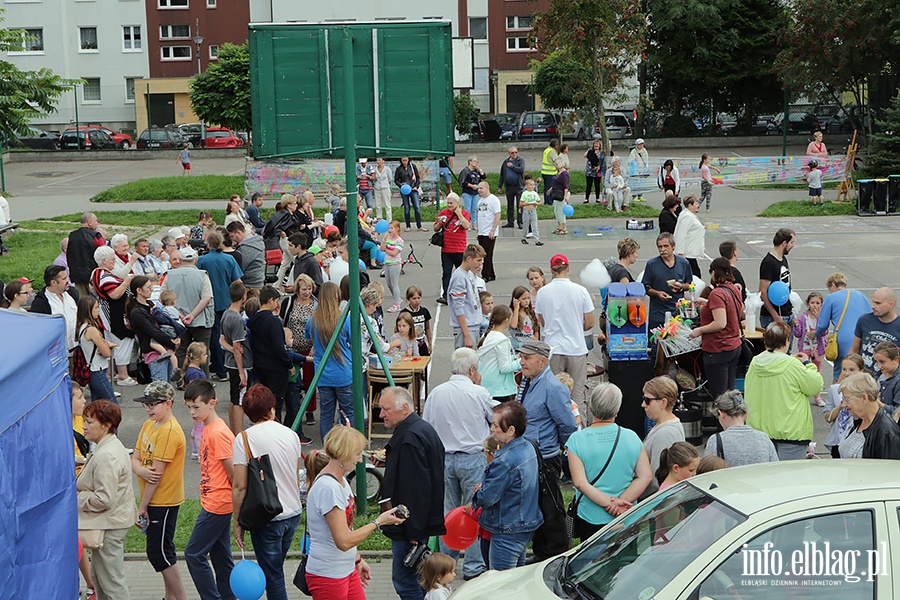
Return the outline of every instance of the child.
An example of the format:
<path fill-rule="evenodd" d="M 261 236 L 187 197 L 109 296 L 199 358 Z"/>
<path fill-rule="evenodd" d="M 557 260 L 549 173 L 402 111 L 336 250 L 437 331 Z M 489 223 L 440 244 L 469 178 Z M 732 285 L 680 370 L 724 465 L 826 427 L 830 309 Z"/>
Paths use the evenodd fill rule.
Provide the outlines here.
<path fill-rule="evenodd" d="M 900 365 L 900 348 L 892 342 L 880 342 L 873 351 L 873 358 L 881 375 L 878 377 L 879 389 L 879 395 L 878 399 L 884 406 L 884 410 L 889 414 L 894 414 L 895 410 L 900 403 L 900 377 L 897 377 L 897 370 Z"/>
<path fill-rule="evenodd" d="M 727 462 L 723 459 L 714 455 L 705 456 L 699 461 L 696 473 L 698 475 L 727 468 L 728 466 Z"/>
<path fill-rule="evenodd" d="M 219 590 L 230 590 L 229 578 L 234 565 L 231 549 L 231 534 L 233 465 L 232 460 L 235 435 L 216 411 L 217 401 L 214 385 L 204 379 L 197 379 L 187 385 L 184 394 L 184 401 L 194 422 L 202 424 L 202 435 L 200 447 L 200 485 L 199 489 L 201 509 L 184 552 L 191 578 L 202 598 L 219 596 Z M 213 564 L 211 570 L 206 558 Z"/>
<path fill-rule="evenodd" d="M 403 312 L 398 315 L 395 326 L 395 333 L 391 340 L 392 342 L 397 341 L 401 342 L 399 348 L 401 353 L 405 356 L 419 356 L 419 344 L 415 334 L 415 326 L 412 316 L 408 313 Z"/>
<path fill-rule="evenodd" d="M 447 600 L 452 592 L 450 585 L 455 579 L 456 560 L 449 556 L 440 552 L 435 552 L 423 560 L 419 568 L 419 583 L 426 591 L 425 600 Z"/>
<path fill-rule="evenodd" d="M 538 292 L 546 283 L 545 277 L 543 272 L 538 266 L 531 266 L 526 273 L 526 278 L 531 286 L 530 294 L 532 307 L 535 303 L 536 297 Z"/>
<path fill-rule="evenodd" d="M 293 341 L 293 331 L 288 328 L 283 328 L 284 332 L 286 349 L 294 364 L 289 376 L 285 397 L 286 408 L 284 425 L 292 428 L 303 399 L 303 386 L 302 371 L 303 365 L 309 357 L 292 351 Z M 312 439 L 304 435 L 302 427 L 302 418 L 297 431 L 301 444 L 311 444 Z"/>
<path fill-rule="evenodd" d="M 143 405 L 149 417 L 140 430 L 132 460 L 132 470 L 138 477 L 140 500 L 137 520 L 148 523 L 145 528 L 147 557 L 155 570 L 163 576 L 166 598 L 186 598 L 186 592 L 182 583 L 175 550 L 174 536 L 179 508 L 184 500 L 184 465 L 186 445 L 183 430 L 171 411 L 176 391 L 168 382 L 153 381 L 145 389 L 143 395 L 135 400 Z"/>
<path fill-rule="evenodd" d="M 700 205 L 705 201 L 706 207 L 706 212 L 709 212 L 712 197 L 713 183 L 710 170 L 715 170 L 718 175 L 722 172 L 716 167 L 710 164 L 711 159 L 707 153 L 703 153 L 700 160 L 701 188 Z"/>
<path fill-rule="evenodd" d="M 431 350 L 431 340 L 432 336 L 431 327 L 431 318 L 430 311 L 421 304 L 422 296 L 422 290 L 418 286 L 412 285 L 406 291 L 407 306 L 400 313 L 409 313 L 413 320 L 415 332 L 419 347 L 419 356 L 430 356 Z"/>
<path fill-rule="evenodd" d="M 818 292 L 813 292 L 808 295 L 806 302 L 809 309 L 799 316 L 793 328 L 794 335 L 798 340 L 798 350 L 808 355 L 817 368 L 821 369 L 822 360 L 825 354 L 826 344 L 826 339 L 824 335 L 816 337 L 815 332 L 817 327 L 818 319 L 823 302 L 822 296 Z M 826 402 L 818 395 L 811 398 L 811 402 L 820 407 L 824 407 Z"/>
<path fill-rule="evenodd" d="M 215 223 L 211 213 L 207 211 L 200 211 L 198 215 L 198 223 L 191 228 L 190 239 L 193 240 L 202 240 L 206 239 L 207 231 L 211 228 L 215 228 Z"/>
<path fill-rule="evenodd" d="M 237 435 L 243 428 L 243 410 L 241 406 L 242 390 L 246 390 L 248 386 L 248 374 L 253 365 L 252 356 L 247 338 L 247 330 L 241 313 L 247 301 L 247 289 L 241 281 L 234 281 L 229 288 L 229 294 L 231 302 L 229 309 L 224 312 L 221 319 L 221 333 L 219 341 L 225 353 L 224 363 L 228 372 L 230 397 L 229 416 L 229 424 L 233 433 Z"/>
<path fill-rule="evenodd" d="M 612 177 L 611 180 L 614 206 L 617 213 L 622 213 L 624 209 L 625 189 L 626 188 L 625 179 L 621 174 Z"/>
<path fill-rule="evenodd" d="M 510 341 L 506 334 L 509 324 L 511 310 L 503 304 L 492 309 L 489 320 L 489 327 L 476 346 L 479 360 L 479 371 L 482 376 L 481 385 L 488 390 L 496 401 L 503 402 L 514 399 L 517 387 L 515 380 L 515 372 L 521 369 L 520 362 L 513 351 Z"/>
<path fill-rule="evenodd" d="M 388 288 L 391 292 L 393 297 L 393 303 L 386 311 L 392 313 L 400 311 L 400 295 L 399 278 L 402 265 L 402 253 L 404 246 L 404 241 L 400 235 L 400 221 L 394 220 L 390 222 L 389 227 L 384 239 L 381 244 L 381 251 L 385 253 L 384 266 L 385 275 L 387 280 Z"/>
<path fill-rule="evenodd" d="M 479 291 L 479 299 L 482 311 L 482 320 L 479 333 L 479 338 L 483 337 L 486 333 L 490 326 L 490 319 L 491 313 L 494 307 L 494 301 L 490 292 L 484 291 Z"/>
<path fill-rule="evenodd" d="M 174 339 L 186 332 L 186 328 L 182 322 L 180 313 L 175 305 L 177 301 L 177 295 L 173 290 L 167 289 L 161 292 L 159 298 L 159 304 L 153 307 L 151 312 L 157 320 L 159 325 L 160 330 L 170 338 Z M 170 353 L 163 345 L 150 339 L 150 348 L 155 351 L 160 353 L 160 359 L 169 356 L 172 366 L 173 372 L 178 370 L 177 360 L 174 353 Z"/>
<path fill-rule="evenodd" d="M 512 346 L 515 351 L 527 341 L 533 339 L 539 339 L 539 323 L 533 308 L 530 293 L 524 286 L 518 286 L 513 290 L 510 306 L 512 312 L 509 326 Z"/>
<path fill-rule="evenodd" d="M 182 386 L 185 387 L 194 381 L 207 379 L 201 366 L 207 362 L 208 352 L 206 345 L 201 342 L 193 342 L 188 347 L 186 351 L 184 368 L 182 370 Z M 201 440 L 203 429 L 203 421 L 194 420 L 193 430 L 191 436 L 191 459 L 198 460 Z"/>
<path fill-rule="evenodd" d="M 384 311 L 382 310 L 382 306 L 385 296 L 385 290 L 383 285 L 377 281 L 372 281 L 366 286 L 376 291 L 379 295 L 379 299 L 374 312 L 371 317 L 376 325 L 377 323 L 377 331 L 382 339 L 387 339 L 384 321 Z"/>
<path fill-rule="evenodd" d="M 109 360 L 112 356 L 112 349 L 116 346 L 107 342 L 103 334 L 104 327 L 100 317 L 100 306 L 98 300 L 92 296 L 82 296 L 77 303 L 75 343 L 79 345 L 91 372 L 89 386 L 92 401 L 104 399 L 119 404 L 107 374 Z"/>
<path fill-rule="evenodd" d="M 829 448 L 833 458 L 840 458 L 839 445 L 853 427 L 853 420 L 847 408 L 842 405 L 843 399 L 839 391 L 839 384 L 850 375 L 864 370 L 864 360 L 859 354 L 849 354 L 841 361 L 841 373 L 838 381 L 829 387 L 827 398 L 823 411 L 826 422 L 833 424 L 824 444 Z"/>
<path fill-rule="evenodd" d="M 81 386 L 73 380 L 72 384 L 72 402 L 75 462 L 76 479 L 80 473 L 88 455 L 91 449 L 91 443 L 83 436 L 84 426 L 83 411 L 85 404 L 85 397 Z M 85 581 L 86 587 L 85 599 L 92 600 L 95 596 L 94 585 L 91 575 L 91 565 L 88 552 L 83 552 L 79 564 L 80 571 Z"/>
<path fill-rule="evenodd" d="M 660 491 L 674 484 L 684 480 L 696 474 L 700 458 L 699 453 L 695 447 L 685 442 L 677 442 L 670 447 L 663 450 L 660 456 L 660 465 L 655 475 L 660 487 Z"/>
<path fill-rule="evenodd" d="M 189 147 L 189 143 L 184 143 L 182 149 L 179 154 L 176 164 L 180 161 L 183 168 L 182 176 L 189 175 L 191 174 L 190 154 Z"/>
<path fill-rule="evenodd" d="M 331 194 L 326 199 L 326 201 L 330 206 L 331 215 L 336 216 L 337 212 L 341 209 L 341 205 L 342 199 L 340 195 L 341 186 L 336 183 L 331 185 Z"/>
<path fill-rule="evenodd" d="M 530 174 L 526 174 L 524 178 L 526 190 L 522 194 L 520 201 L 520 207 L 522 207 L 522 232 L 521 243 L 527 245 L 527 237 L 530 231 L 533 235 L 536 247 L 544 244 L 540 241 L 537 211 L 537 207 L 543 202 L 540 196 L 536 191 L 536 182 Z"/>
<path fill-rule="evenodd" d="M 809 195 L 813 201 L 813 206 L 824 206 L 824 201 L 822 197 L 822 172 L 818 168 L 818 163 L 815 159 L 808 162 L 809 172 L 806 176 L 809 189 Z"/>
<path fill-rule="evenodd" d="M 562 371 L 556 375 L 557 379 L 568 389 L 570 397 L 571 407 L 571 412 L 575 418 L 577 429 L 580 430 L 583 428 L 580 411 L 575 401 L 571 400 L 571 394 L 574 387 L 574 379 L 566 372 Z M 563 461 L 563 469 L 568 470 L 568 465 L 567 461 Z"/>

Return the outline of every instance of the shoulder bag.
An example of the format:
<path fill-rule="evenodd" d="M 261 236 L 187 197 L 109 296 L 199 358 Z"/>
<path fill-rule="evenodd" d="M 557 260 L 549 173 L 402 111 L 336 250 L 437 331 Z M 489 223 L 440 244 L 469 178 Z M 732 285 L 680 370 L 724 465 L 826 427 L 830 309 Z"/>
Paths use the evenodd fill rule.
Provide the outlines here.
<path fill-rule="evenodd" d="M 538 476 L 538 502 L 543 517 L 545 521 L 551 520 L 564 511 L 561 501 L 561 495 L 555 492 L 551 486 L 544 468 L 544 463 L 543 458 L 536 443 L 532 439 L 527 439 L 534 449 L 537 456 Z"/>
<path fill-rule="evenodd" d="M 740 311 L 738 308 L 738 299 L 732 290 L 726 286 L 723 286 L 731 295 L 733 299 L 736 312 L 738 319 L 739 328 L 742 332 L 740 337 L 741 341 L 741 352 L 738 363 L 741 366 L 748 366 L 751 362 L 754 356 L 754 349 L 752 343 L 746 339 L 740 326 L 741 316 Z"/>
<path fill-rule="evenodd" d="M 839 357 L 838 342 L 838 334 L 847 309 L 848 308 L 851 290 L 847 289 L 847 294 L 841 315 L 834 331 L 827 338 L 825 356 L 826 360 L 833 362 Z"/>
<path fill-rule="evenodd" d="M 715 436 L 717 448 L 717 456 L 724 461 L 725 459 L 724 452 L 724 448 L 722 444 L 721 432 L 716 432 Z"/>
<path fill-rule="evenodd" d="M 570 503 L 566 513 L 566 529 L 569 538 L 572 538 L 574 533 L 574 524 L 577 517 L 578 506 L 583 495 L 576 491 L 574 498 Z M 592 488 L 602 476 L 608 467 L 617 447 L 621 432 L 621 427 L 616 425 L 617 431 L 614 443 L 611 451 L 605 463 L 600 471 L 594 479 L 589 483 Z"/>
<path fill-rule="evenodd" d="M 242 431 L 242 435 L 247 461 L 248 476 L 246 493 L 240 510 L 239 523 L 242 528 L 249 531 L 254 531 L 265 525 L 284 511 L 279 499 L 276 482 L 272 466 L 268 455 L 254 457 L 251 452 L 246 431 Z"/>
<path fill-rule="evenodd" d="M 309 532 L 308 521 L 309 517 L 308 506 L 307 508 L 307 523 L 305 527 L 304 533 L 301 539 L 301 560 L 293 579 L 293 584 L 305 595 L 312 596 L 306 577 L 306 571 L 311 540 Z M 319 476 L 326 476 L 338 481 L 335 476 L 328 473 L 323 473 Z"/>

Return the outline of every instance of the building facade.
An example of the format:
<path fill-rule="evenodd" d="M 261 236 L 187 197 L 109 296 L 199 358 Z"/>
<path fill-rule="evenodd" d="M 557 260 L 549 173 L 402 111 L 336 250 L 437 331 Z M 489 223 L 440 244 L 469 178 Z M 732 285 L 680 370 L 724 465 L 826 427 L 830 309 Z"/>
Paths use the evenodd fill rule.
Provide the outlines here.
<path fill-rule="evenodd" d="M 539 57 L 536 49 L 530 47 L 529 40 L 534 14 L 547 9 L 548 0 L 488 0 L 488 31 L 490 54 L 492 107 L 494 113 L 519 112 L 542 109 L 539 95 L 535 93 L 533 82 L 533 72 L 530 67 L 530 61 Z"/>

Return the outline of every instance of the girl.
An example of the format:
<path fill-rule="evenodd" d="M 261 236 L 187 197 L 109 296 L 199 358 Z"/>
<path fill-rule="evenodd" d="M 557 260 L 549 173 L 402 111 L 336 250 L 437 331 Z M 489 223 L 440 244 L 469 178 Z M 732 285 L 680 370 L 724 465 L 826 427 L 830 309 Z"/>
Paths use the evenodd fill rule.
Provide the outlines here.
<path fill-rule="evenodd" d="M 107 370 L 114 345 L 107 342 L 103 335 L 103 326 L 100 319 L 100 307 L 98 301 L 92 296 L 82 296 L 77 303 L 75 342 L 80 346 L 91 371 L 89 385 L 92 401 L 103 399 L 118 404 L 111 384 L 107 376 Z"/>
<path fill-rule="evenodd" d="M 3 291 L 4 297 L 2 304 L 0 306 L 14 312 L 27 313 L 26 309 L 22 307 L 27 303 L 28 299 L 33 293 L 31 281 L 23 277 L 7 284 Z"/>
<path fill-rule="evenodd" d="M 695 475 L 700 461 L 700 454 L 694 446 L 686 442 L 681 441 L 675 443 L 670 447 L 662 451 L 660 455 L 660 465 L 656 472 L 656 478 L 660 485 L 660 491 L 672 485 Z"/>
<path fill-rule="evenodd" d="M 824 444 L 829 448 L 833 458 L 840 458 L 839 447 L 840 442 L 846 437 L 853 425 L 853 421 L 847 408 L 842 405 L 842 396 L 839 391 L 839 384 L 847 377 L 854 373 L 864 371 L 864 360 L 859 354 L 849 354 L 841 361 L 841 373 L 838 381 L 829 387 L 827 398 L 823 411 L 826 422 L 833 424 Z"/>
<path fill-rule="evenodd" d="M 712 455 L 710 456 L 705 456 L 699 461 L 696 474 L 699 475 L 718 470 L 727 468 L 728 464 L 725 460 L 717 456 Z"/>
<path fill-rule="evenodd" d="M 201 367 L 207 362 L 208 354 L 207 346 L 201 342 L 192 342 L 186 350 L 184 368 L 183 366 L 182 386 L 185 386 L 191 382 L 198 379 L 208 379 Z M 193 427 L 191 435 L 191 448 L 192 446 L 191 458 L 195 460 L 199 460 L 199 455 L 200 443 L 204 425 L 203 421 L 195 420 L 193 423 Z"/>
<path fill-rule="evenodd" d="M 345 319 L 339 334 L 337 343 L 333 346 L 318 383 L 317 391 L 320 411 L 319 428 L 321 439 L 333 428 L 336 408 L 342 410 L 348 419 L 353 423 L 352 367 L 350 343 L 352 323 L 350 319 Z M 307 322 L 304 337 L 313 340 L 313 354 L 315 366 L 317 370 L 325 357 L 325 351 L 332 336 L 340 323 L 341 311 L 341 295 L 340 288 L 332 282 L 326 282 L 320 288 L 317 308 Z"/>
<path fill-rule="evenodd" d="M 880 342 L 873 351 L 873 358 L 881 374 L 878 378 L 879 388 L 879 400 L 883 403 L 885 411 L 889 414 L 894 414 L 895 410 L 900 403 L 900 377 L 896 377 L 898 367 L 900 367 L 900 348 L 892 342 Z"/>
<path fill-rule="evenodd" d="M 816 337 L 815 332 L 818 323 L 818 319 L 823 302 L 822 296 L 818 292 L 813 292 L 808 295 L 806 302 L 809 309 L 799 316 L 793 328 L 794 335 L 798 340 L 798 350 L 808 355 L 817 368 L 821 369 L 822 360 L 825 354 L 826 344 L 826 335 Z M 811 402 L 820 407 L 824 407 L 826 402 L 818 395 L 810 398 Z"/>
<path fill-rule="evenodd" d="M 424 559 L 419 569 L 419 583 L 426 591 L 425 600 L 447 600 L 452 592 L 450 585 L 455 579 L 456 560 L 446 554 L 435 552 Z"/>
<path fill-rule="evenodd" d="M 547 284 L 543 272 L 538 266 L 531 266 L 526 273 L 526 277 L 532 289 L 530 291 L 532 307 L 535 303 L 537 294 L 541 287 Z"/>
<path fill-rule="evenodd" d="M 392 294 L 393 298 L 393 303 L 386 311 L 391 313 L 400 311 L 400 295 L 399 278 L 402 265 L 402 253 L 404 246 L 404 241 L 400 235 L 400 221 L 394 220 L 390 222 L 389 227 L 384 239 L 381 244 L 381 251 L 385 253 L 384 265 L 385 275 L 389 290 Z"/>
<path fill-rule="evenodd" d="M 533 308 L 531 295 L 525 286 L 517 286 L 513 291 L 510 305 L 511 313 L 509 325 L 511 337 L 512 348 L 517 351 L 525 342 L 531 339 L 539 339 L 539 324 Z"/>
<path fill-rule="evenodd" d="M 491 314 L 494 308 L 494 299 L 490 292 L 486 291 L 479 291 L 479 299 L 482 312 L 482 321 L 480 325 L 480 336 L 484 337 L 490 326 L 490 322 Z"/>
<path fill-rule="evenodd" d="M 589 198 L 592 185 L 595 189 L 595 201 L 599 203 L 601 195 L 603 192 L 603 178 L 605 174 L 605 155 L 601 146 L 601 141 L 595 139 L 592 143 L 591 148 L 585 152 L 586 164 L 585 177 L 586 175 L 586 188 L 584 204 L 589 204 Z"/>
<path fill-rule="evenodd" d="M 398 315 L 395 326 L 395 333 L 391 341 L 394 342 L 399 342 L 399 349 L 404 356 L 419 356 L 419 344 L 415 334 L 415 326 L 412 316 L 405 312 Z"/>
<path fill-rule="evenodd" d="M 509 339 L 506 334 L 512 312 L 508 307 L 501 305 L 493 308 L 490 315 L 488 331 L 479 342 L 476 348 L 479 359 L 479 371 L 482 376 L 481 385 L 489 391 L 494 399 L 501 402 L 510 400 L 515 396 L 517 388 L 515 380 L 515 372 L 521 369 L 520 361 L 516 357 Z"/>
<path fill-rule="evenodd" d="M 710 209 L 713 185 L 713 181 L 711 175 L 711 170 L 715 170 L 718 175 L 722 172 L 716 167 L 710 164 L 710 158 L 706 152 L 701 157 L 699 164 L 701 176 L 701 190 L 700 203 L 702 204 L 705 199 L 706 211 L 708 213 Z"/>
<path fill-rule="evenodd" d="M 431 316 L 429 310 L 421 305 L 422 295 L 422 291 L 418 286 L 412 285 L 406 291 L 407 306 L 400 313 L 409 313 L 415 325 L 415 333 L 419 346 L 419 356 L 430 356 L 432 334 L 431 329 Z"/>
<path fill-rule="evenodd" d="M 197 240 L 201 240 L 205 239 L 208 231 L 215 228 L 215 224 L 212 215 L 209 211 L 200 211 L 198 215 L 198 223 L 194 226 L 191 229 L 190 239 Z"/>

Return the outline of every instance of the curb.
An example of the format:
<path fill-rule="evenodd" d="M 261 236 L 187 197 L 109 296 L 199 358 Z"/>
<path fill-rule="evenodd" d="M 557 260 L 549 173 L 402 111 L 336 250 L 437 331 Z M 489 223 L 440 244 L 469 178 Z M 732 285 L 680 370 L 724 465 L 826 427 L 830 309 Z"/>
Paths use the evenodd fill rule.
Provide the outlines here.
<path fill-rule="evenodd" d="M 387 550 L 381 551 L 368 551 L 359 551 L 362 557 L 368 559 L 370 558 L 383 560 L 392 558 L 392 552 Z M 147 554 L 137 553 L 124 553 L 125 561 L 147 561 Z M 298 551 L 290 551 L 284 560 L 301 560 L 302 554 Z M 245 552 L 244 559 L 256 560 L 255 552 Z M 185 560 L 184 551 L 176 552 L 176 557 L 181 560 Z M 239 556 L 239 553 L 233 553 L 233 556 Z"/>

